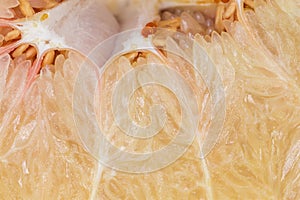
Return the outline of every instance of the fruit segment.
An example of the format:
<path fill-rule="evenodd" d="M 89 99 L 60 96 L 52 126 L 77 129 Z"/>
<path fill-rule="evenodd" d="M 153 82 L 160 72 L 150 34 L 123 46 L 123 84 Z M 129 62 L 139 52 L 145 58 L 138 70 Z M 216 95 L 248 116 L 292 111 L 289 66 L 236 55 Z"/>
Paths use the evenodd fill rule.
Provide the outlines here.
<path fill-rule="evenodd" d="M 1 26 L 0 24 L 0 48 L 1 48 L 8 45 L 13 43 L 21 39 L 21 31 L 12 27 L 8 26 Z"/>
<path fill-rule="evenodd" d="M 168 167 L 154 173 L 139 175 L 133 175 L 119 172 L 115 173 L 110 170 L 104 170 L 102 184 L 108 184 L 103 188 L 99 185 L 100 194 L 109 199 L 139 198 L 168 199 L 300 199 L 300 181 L 299 177 L 300 167 L 299 141 L 300 135 L 299 127 L 300 95 L 299 84 L 300 42 L 298 34 L 300 29 L 299 18 L 292 15 L 287 11 L 285 6 L 278 7 L 277 1 L 262 1 L 250 1 L 226 1 L 216 5 L 212 16 L 195 7 L 171 6 L 163 9 L 160 15 L 162 19 L 154 20 L 150 19 L 142 32 L 144 36 L 150 38 L 155 46 L 160 48 L 168 45 L 185 53 L 192 49 L 194 44 L 185 43 L 184 37 L 179 37 L 183 33 L 192 38 L 203 47 L 213 61 L 222 79 L 226 93 L 226 121 L 217 143 L 211 152 L 205 159 L 199 159 L 199 145 L 208 132 L 205 128 L 199 131 L 199 140 L 192 144 L 190 151 Z M 155 60 L 154 55 L 137 52 L 119 57 L 108 69 L 102 85 L 102 91 L 107 91 L 100 99 L 110 105 L 102 105 L 106 111 L 110 109 L 111 92 L 123 74 L 128 73 L 131 69 Z M 103 113 L 103 125 L 109 134 L 108 138 L 119 148 L 124 147 L 130 151 L 151 150 L 162 144 L 152 145 L 156 138 L 149 142 L 143 141 L 134 141 L 121 134 L 121 130 L 113 122 L 113 117 L 111 113 Z M 139 90 L 132 97 L 132 103 L 128 112 L 131 118 L 144 125 L 149 123 L 149 102 L 157 96 L 162 101 L 164 95 L 169 95 L 168 91 L 160 91 L 159 87 L 152 90 L 159 91 L 157 95 L 147 96 L 147 92 L 153 94 L 149 86 Z M 195 75 L 185 68 L 187 67 L 181 59 L 167 53 L 163 53 L 173 64 L 169 67 L 175 67 L 182 74 L 192 79 Z M 199 25 L 208 19 L 212 25 L 213 30 L 207 33 L 196 24 L 197 18 Z M 197 88 L 200 94 L 199 102 L 204 108 L 208 106 L 201 97 L 205 97 L 205 86 L 199 84 Z M 179 114 L 174 111 L 168 122 L 176 127 L 175 123 Z M 197 59 L 202 60 L 204 69 L 210 72 L 209 62 L 198 55 Z M 175 97 L 168 97 L 168 103 L 176 105 Z M 209 119 L 208 113 L 203 114 L 202 123 Z M 128 188 L 128 182 L 135 187 Z M 167 138 L 160 143 L 168 143 Z"/>
<path fill-rule="evenodd" d="M 187 6 L 192 1 L 178 0 L 165 0 L 160 11 L 149 7 L 150 13 L 142 13 L 121 18 L 122 28 L 145 26 L 144 31 L 134 38 L 138 44 L 151 40 L 151 49 L 132 50 L 113 58 L 103 71 L 95 91 L 90 84 L 94 74 L 99 75 L 99 68 L 88 71 L 81 70 L 83 65 L 89 69 L 86 57 L 93 48 L 120 29 L 115 19 L 99 0 L 68 0 L 64 1 L 38 0 L 9 1 L 6 11 L 6 16 L 14 15 L 10 20 L 1 20 L 0 41 L 0 199 L 148 199 L 152 200 L 195 199 L 300 199 L 300 68 L 300 19 L 287 11 L 287 7 L 276 5 L 280 0 L 257 0 L 231 1 L 195 0 L 193 6 Z M 157 151 L 171 144 L 181 127 L 183 112 L 180 101 L 184 101 L 186 106 L 190 106 L 194 98 L 196 103 L 191 112 L 199 110 L 197 135 L 187 150 L 181 157 L 158 171 L 136 174 L 119 171 L 103 165 L 91 153 L 78 133 L 78 127 L 85 123 L 99 126 L 108 141 L 123 152 L 142 154 Z M 136 124 L 146 128 L 152 121 L 152 105 L 163 105 L 165 112 L 158 113 L 156 117 L 166 116 L 165 126 L 154 137 L 143 139 L 129 136 L 117 123 L 112 107 L 128 105 L 121 116 L 127 116 Z M 224 89 L 226 106 L 216 112 L 226 111 L 226 118 L 216 143 L 207 156 L 202 157 L 202 142 L 211 136 L 209 131 L 212 119 L 212 93 L 209 89 L 209 83 L 215 83 L 219 74 Z M 142 170 L 147 169 L 151 155 L 142 160 L 132 160 L 128 162 L 127 157 L 117 156 L 110 146 L 100 146 L 105 156 L 134 169 L 138 164 Z M 119 83 L 122 92 L 131 91 L 135 83 L 141 84 L 144 79 L 163 80 L 169 83 L 169 87 L 159 84 L 145 84 L 128 95 L 114 101 L 114 92 Z M 185 59 L 198 44 L 202 47 L 198 50 L 194 61 L 201 64 L 205 76 L 199 75 L 192 64 Z M 100 144 L 95 132 L 84 129 L 80 136 L 86 136 L 91 144 Z M 112 48 L 109 44 L 105 50 L 109 55 L 113 48 L 123 47 L 131 38 L 120 37 Z M 172 89 L 182 83 L 175 79 L 171 72 L 163 74 L 163 70 L 174 70 L 187 87 Z M 77 97 L 79 104 L 74 109 L 74 95 L 80 88 L 82 92 Z M 159 66 L 153 74 L 145 70 L 145 66 Z M 134 0 L 135 9 L 145 11 L 140 1 Z M 79 121 L 74 122 L 75 110 L 80 110 Z M 161 163 L 169 158 L 169 154 L 158 158 Z M 86 108 L 94 102 L 95 106 L 92 113 Z M 126 79 L 127 75 L 135 69 L 138 73 Z M 146 7 L 152 2 L 142 1 Z M 207 7 L 198 3 L 212 3 Z M 178 91 L 189 92 L 182 96 Z M 1 3 L 0 17 L 4 8 Z M 86 76 L 80 78 L 79 72 Z M 182 145 L 186 138 L 181 138 Z M 89 120 L 95 118 L 96 122 Z"/>
<path fill-rule="evenodd" d="M 98 163 L 83 147 L 78 137 L 72 118 L 72 100 L 71 96 L 76 75 L 85 54 L 89 53 L 97 44 L 118 31 L 119 26 L 110 12 L 102 5 L 101 1 L 84 1 L 72 0 L 66 1 L 38 0 L 0 1 L 0 115 L 0 199 L 89 199 L 93 189 L 93 180 L 98 169 Z"/>
<path fill-rule="evenodd" d="M 118 30 L 118 25 L 116 21 L 109 11 L 105 8 L 101 2 L 95 0 L 86 2 L 77 0 L 75 1 L 67 1 L 37 0 L 35 1 L 21 0 L 15 11 L 18 13 L 17 9 L 23 14 L 15 17 L 20 19 L 8 20 L 2 20 L 0 30 L 0 52 L 10 53 L 12 60 L 25 54 L 24 59 L 32 61 L 32 69 L 28 75 L 29 83 L 39 72 L 41 67 L 49 64 L 53 64 L 56 55 L 52 56 L 54 51 L 77 51 L 83 54 L 87 54 L 100 42 Z M 73 23 L 75 21 L 78 23 Z"/>

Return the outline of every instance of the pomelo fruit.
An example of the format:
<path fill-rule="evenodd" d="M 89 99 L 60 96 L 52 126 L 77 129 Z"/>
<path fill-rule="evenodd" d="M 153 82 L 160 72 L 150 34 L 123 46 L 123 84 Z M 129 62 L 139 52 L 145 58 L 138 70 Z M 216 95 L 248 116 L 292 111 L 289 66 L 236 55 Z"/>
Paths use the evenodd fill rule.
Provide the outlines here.
<path fill-rule="evenodd" d="M 300 44 L 300 20 L 295 8 L 300 4 L 285 4 L 278 0 L 268 1 L 235 1 L 233 10 L 231 0 L 225 3 L 206 1 L 215 7 L 207 13 L 187 7 L 188 1 L 167 1 L 157 2 L 149 13 L 138 12 L 132 15 L 125 12 L 117 17 L 121 25 L 117 24 L 111 13 L 98 1 L 30 1 L 5 1 L 0 7 L 1 24 L 0 74 L 0 198 L 7 199 L 284 199 L 300 199 L 300 132 L 299 128 L 300 94 L 299 84 Z M 161 169 L 150 172 L 148 160 L 127 162 L 127 157 L 118 157 L 108 146 L 101 147 L 107 157 L 129 168 L 142 168 L 144 163 L 145 174 L 119 171 L 117 166 L 104 165 L 97 153 L 99 141 L 94 138 L 93 132 L 81 133 L 77 129 L 94 116 L 100 128 L 109 142 L 122 151 L 133 153 L 153 152 L 171 144 L 182 124 L 184 111 L 180 104 L 184 98 L 191 102 L 194 97 L 199 111 L 197 133 L 191 145 L 184 154 Z M 102 72 L 99 84 L 93 99 L 83 100 L 93 92 L 88 79 L 78 84 L 78 76 L 89 52 L 101 42 L 118 31 L 146 25 L 139 37 L 152 37 L 153 51 L 143 49 L 124 53 L 115 57 Z M 122 79 L 131 71 L 143 65 L 166 65 L 181 75 L 183 81 L 194 93 L 183 98 L 172 90 L 172 85 L 177 85 L 175 78 L 139 70 L 137 80 L 166 78 L 169 88 L 162 85 L 146 85 L 135 90 L 129 98 L 121 96 L 119 101 L 114 101 L 113 93 Z M 159 104 L 165 106 L 166 121 L 162 130 L 154 137 L 145 139 L 130 137 L 117 123 L 112 106 L 118 106 L 129 102 L 126 114 L 134 122 L 144 128 L 153 122 L 151 106 Z M 203 141 L 213 137 L 209 133 L 214 114 L 213 93 L 209 88 L 216 80 L 216 73 L 220 76 L 224 91 L 225 104 L 223 108 L 226 114 L 224 123 L 212 148 L 203 156 Z M 161 36 L 160 28 L 182 32 L 203 50 L 197 53 L 194 60 L 204 66 L 215 66 L 216 72 L 207 67 L 207 77 L 198 75 L 191 64 L 181 57 L 168 52 L 173 49 L 187 55 L 191 47 L 181 35 L 172 35 L 173 40 Z M 141 1 L 131 1 L 132 11 L 141 11 Z M 86 105 L 95 100 L 95 113 L 86 112 Z M 129 91 L 133 79 L 128 79 L 121 89 Z M 76 107 L 74 109 L 74 90 L 84 91 L 75 98 Z M 83 122 L 74 121 L 74 110 L 83 115 L 76 116 Z M 126 44 L 126 38 L 117 36 L 116 41 Z M 159 10 L 161 4 L 161 19 L 153 17 Z M 185 7 L 181 10 L 172 9 L 183 3 Z M 169 159 L 166 155 L 159 158 L 161 162 Z M 155 19 L 154 26 L 145 24 Z M 108 52 L 114 52 L 114 47 L 109 46 Z"/>
<path fill-rule="evenodd" d="M 0 199 L 88 199 L 92 192 L 94 183 L 93 178 L 97 172 L 97 161 L 90 156 L 83 148 L 74 129 L 71 110 L 72 81 L 76 78 L 76 72 L 85 55 L 97 44 L 118 31 L 119 26 L 115 19 L 112 15 L 100 1 L 77 1 L 70 0 L 61 2 L 49 0 L 27 1 L 8 1 L 2 0 L 0 8 L 0 38 L 1 42 L 0 49 L 0 85 L 1 90 L 0 101 L 1 112 L 0 117 L 1 130 L 0 143 Z"/>

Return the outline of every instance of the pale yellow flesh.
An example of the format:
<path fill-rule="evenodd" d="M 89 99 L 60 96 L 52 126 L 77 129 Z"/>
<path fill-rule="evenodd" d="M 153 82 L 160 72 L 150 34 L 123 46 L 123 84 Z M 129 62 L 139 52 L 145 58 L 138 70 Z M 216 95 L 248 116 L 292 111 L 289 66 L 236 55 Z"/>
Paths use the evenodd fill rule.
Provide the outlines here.
<path fill-rule="evenodd" d="M 71 54 L 67 60 L 60 56 L 55 63 L 55 74 L 45 68 L 20 102 L 19 92 L 24 86 L 28 67 L 26 63 L 20 67 L 14 66 L 10 68 L 3 66 L 0 70 L 0 134 L 0 196 L 15 199 L 150 199 L 299 199 L 300 179 L 300 143 L 299 119 L 300 91 L 299 85 L 300 41 L 298 35 L 300 28 L 300 18 L 294 15 L 289 15 L 275 6 L 267 5 L 257 9 L 256 14 L 249 12 L 245 14 L 247 22 L 228 25 L 229 32 L 220 36 L 214 35 L 210 44 L 200 38 L 196 39 L 204 48 L 215 63 L 225 87 L 226 101 L 226 120 L 217 144 L 209 155 L 204 159 L 198 159 L 199 145 L 196 139 L 188 152 L 173 164 L 159 171 L 148 174 L 137 175 L 113 171 L 99 164 L 96 159 L 83 149 L 83 145 L 77 135 L 72 113 L 72 92 L 75 80 L 83 58 L 76 54 Z M 104 99 L 99 106 L 107 110 L 107 116 L 98 113 L 98 118 L 106 117 L 101 126 L 107 130 L 108 138 L 119 147 L 125 146 L 128 151 L 139 151 L 157 149 L 169 142 L 172 135 L 163 134 L 148 143 L 127 138 L 113 123 L 110 97 L 113 86 L 122 75 L 133 67 L 125 57 L 120 57 L 113 65 L 108 68 L 102 80 L 102 87 L 107 93 L 99 93 Z M 165 88 L 154 86 L 137 91 L 133 96 L 129 111 L 133 119 L 143 125 L 149 122 L 147 116 L 151 102 L 158 101 L 171 108 L 169 112 L 170 120 L 165 129 L 166 133 L 177 128 L 179 111 L 175 108 L 179 105 L 172 94 Z M 203 105 L 204 97 L 208 92 L 203 82 L 197 80 L 202 87 L 196 86 L 193 80 L 187 79 L 188 84 L 195 89 L 199 106 Z M 186 76 L 194 77 L 193 71 L 178 58 L 170 57 L 182 68 L 178 71 Z M 207 130 L 203 123 L 209 120 L 210 111 L 208 106 L 204 111 L 205 115 L 199 125 L 199 129 Z M 137 65 L 150 61 L 162 62 L 155 56 L 149 53 L 148 57 L 139 60 Z M 160 91 L 160 98 L 154 99 L 148 95 L 154 90 Z M 144 108 L 137 104 L 136 98 L 144 98 L 146 103 Z"/>

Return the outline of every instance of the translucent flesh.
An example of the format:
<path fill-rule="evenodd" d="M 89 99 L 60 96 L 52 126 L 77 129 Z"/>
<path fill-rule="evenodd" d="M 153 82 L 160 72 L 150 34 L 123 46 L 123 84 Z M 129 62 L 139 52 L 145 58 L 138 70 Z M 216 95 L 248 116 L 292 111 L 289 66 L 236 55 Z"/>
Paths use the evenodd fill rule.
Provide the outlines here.
<path fill-rule="evenodd" d="M 72 113 L 72 95 L 74 82 L 82 59 L 79 55 L 71 53 L 66 61 L 61 56 L 55 65 L 55 74 L 46 67 L 21 99 L 29 66 L 27 61 L 21 60 L 13 64 L 7 55 L 0 55 L 0 178 L 0 197 L 34 199 L 175 199 L 300 199 L 300 114 L 300 90 L 299 86 L 300 40 L 299 36 L 300 28 L 299 18 L 289 15 L 274 2 L 266 4 L 260 1 L 256 13 L 246 11 L 244 21 L 226 25 L 228 32 L 221 35 L 213 34 L 210 44 L 199 36 L 196 40 L 204 47 L 215 64 L 224 84 L 226 96 L 226 121 L 217 143 L 212 152 L 204 159 L 199 159 L 199 145 L 197 139 L 181 158 L 169 166 L 156 172 L 145 174 L 131 174 L 113 171 L 97 163 L 96 159 L 84 150 L 83 145 L 77 135 Z M 98 113 L 102 128 L 107 130 L 108 138 L 119 147 L 124 146 L 130 151 L 140 151 L 159 148 L 169 141 L 172 135 L 162 134 L 147 144 L 126 138 L 115 126 L 112 120 L 110 94 L 112 88 L 121 75 L 135 66 L 150 62 L 163 62 L 150 53 L 146 58 L 141 58 L 132 66 L 127 57 L 121 57 L 107 70 L 100 86 L 109 93 L 99 93 L 97 97 L 102 97 L 99 107 L 106 110 L 108 115 Z M 179 111 L 175 108 L 179 105 L 172 93 L 160 87 L 146 87 L 133 95 L 129 113 L 139 124 L 147 124 L 149 119 L 145 117 L 149 111 L 149 105 L 155 101 L 164 104 L 169 108 L 169 122 L 165 129 L 167 133 L 177 128 Z M 204 101 L 208 93 L 200 78 L 194 81 L 195 75 L 188 65 L 178 58 L 170 56 L 170 60 L 175 62 L 178 70 L 192 87 L 196 89 L 196 96 L 200 107 L 206 108 L 203 112 L 209 116 L 209 101 Z M 208 127 L 204 125 L 210 118 L 205 118 L 200 121 L 199 128 L 204 134 Z M 148 96 L 153 90 L 160 91 L 157 99 Z M 139 97 L 148 100 L 143 108 L 139 103 Z"/>
<path fill-rule="evenodd" d="M 4 1 L 1 1 L 0 10 L 0 18 L 5 18 L 10 19 L 8 18 L 13 18 L 14 16 L 13 12 L 9 9 L 12 8 L 13 8 L 19 5 L 19 4 L 18 0 L 8 0 Z"/>

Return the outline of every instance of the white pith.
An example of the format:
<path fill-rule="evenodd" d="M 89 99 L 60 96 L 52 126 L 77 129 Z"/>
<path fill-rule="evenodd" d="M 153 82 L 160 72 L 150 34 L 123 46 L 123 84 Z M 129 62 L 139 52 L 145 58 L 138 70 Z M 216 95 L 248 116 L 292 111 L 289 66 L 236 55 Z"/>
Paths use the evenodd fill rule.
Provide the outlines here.
<path fill-rule="evenodd" d="M 48 20 L 51 20 L 51 15 L 52 14 L 44 12 L 46 13 L 40 13 L 32 19 L 29 19 L 23 22 L 18 22 L 16 25 L 18 29 L 22 32 L 22 37 L 20 41 L 18 42 L 23 43 L 25 43 L 34 44 L 37 49 L 38 55 L 40 55 L 47 51 L 51 49 L 58 49 L 71 48 L 71 47 L 67 45 L 63 36 L 58 35 L 55 31 L 50 29 L 49 25 L 47 23 Z M 45 20 L 41 20 L 41 18 L 44 14 L 48 14 L 48 18 Z"/>

